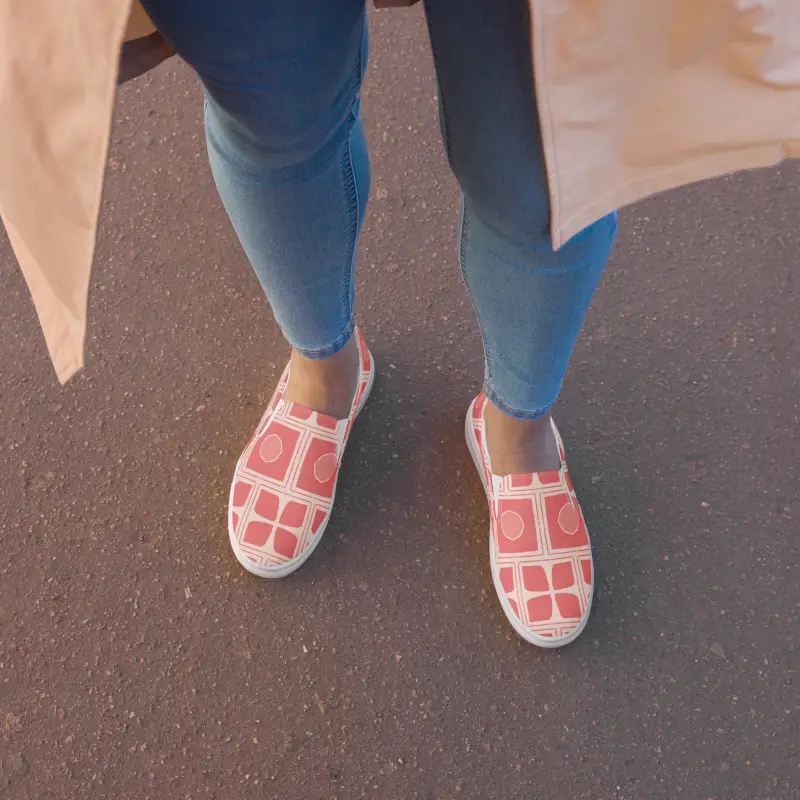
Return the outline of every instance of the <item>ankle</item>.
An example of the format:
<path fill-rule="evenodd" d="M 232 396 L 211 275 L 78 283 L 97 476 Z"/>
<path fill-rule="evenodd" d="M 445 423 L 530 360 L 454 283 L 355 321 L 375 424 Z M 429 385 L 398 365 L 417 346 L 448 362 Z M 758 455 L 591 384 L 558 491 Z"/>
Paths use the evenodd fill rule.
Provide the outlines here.
<path fill-rule="evenodd" d="M 284 396 L 286 400 L 329 415 L 339 419 L 345 419 L 350 412 L 360 370 L 359 361 L 360 357 L 355 336 L 340 351 L 331 357 L 320 359 L 310 359 L 293 349 L 291 357 L 290 379 Z"/>
<path fill-rule="evenodd" d="M 510 416 L 490 402 L 486 406 L 484 413 L 486 428 L 486 439 L 493 473 L 500 476 L 512 474 L 527 474 L 560 468 L 560 457 L 549 412 L 534 420 L 521 420 Z"/>

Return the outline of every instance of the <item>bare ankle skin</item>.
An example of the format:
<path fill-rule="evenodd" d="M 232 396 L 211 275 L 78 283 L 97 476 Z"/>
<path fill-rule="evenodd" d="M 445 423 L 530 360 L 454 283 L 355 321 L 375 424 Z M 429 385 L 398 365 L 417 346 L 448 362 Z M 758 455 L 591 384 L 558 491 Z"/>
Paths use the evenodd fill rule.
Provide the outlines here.
<path fill-rule="evenodd" d="M 291 366 L 289 383 L 283 399 L 339 419 L 345 419 L 350 412 L 359 374 L 359 353 L 355 337 L 352 337 L 345 347 L 333 356 L 322 359 L 310 359 L 293 350 L 291 357 Z"/>
<path fill-rule="evenodd" d="M 486 406 L 484 413 L 487 442 L 493 473 L 500 476 L 515 474 L 527 474 L 560 468 L 560 458 L 555 437 L 552 430 L 549 412 L 535 420 L 520 420 L 506 414 L 490 401 Z"/>

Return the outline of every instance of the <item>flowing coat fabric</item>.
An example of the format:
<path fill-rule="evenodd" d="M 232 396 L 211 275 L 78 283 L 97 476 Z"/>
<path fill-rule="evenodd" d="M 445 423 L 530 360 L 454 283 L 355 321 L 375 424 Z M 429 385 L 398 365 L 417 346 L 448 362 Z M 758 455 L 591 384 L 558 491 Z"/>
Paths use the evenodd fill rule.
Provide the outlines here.
<path fill-rule="evenodd" d="M 532 61 L 550 191 L 552 240 L 555 247 L 612 210 L 667 189 L 738 170 L 767 166 L 800 154 L 800 0 L 531 0 Z M 0 0 L 0 214 L 32 295 L 58 378 L 64 382 L 83 366 L 88 294 L 121 43 L 154 30 L 138 3 L 125 0 Z M 410 0 L 377 0 L 379 5 L 408 5 Z"/>

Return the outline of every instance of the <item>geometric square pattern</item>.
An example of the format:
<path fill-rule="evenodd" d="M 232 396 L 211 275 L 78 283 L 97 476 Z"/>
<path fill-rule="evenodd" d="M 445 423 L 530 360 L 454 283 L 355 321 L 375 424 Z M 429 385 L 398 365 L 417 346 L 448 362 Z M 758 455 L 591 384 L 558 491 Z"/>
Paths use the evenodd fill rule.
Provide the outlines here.
<path fill-rule="evenodd" d="M 545 647 L 559 646 L 575 639 L 584 627 L 591 607 L 593 575 L 591 548 L 584 518 L 570 479 L 562 440 L 553 422 L 553 430 L 557 441 L 561 462 L 560 469 L 526 475 L 497 476 L 492 473 L 485 441 L 484 411 L 488 400 L 482 392 L 472 404 L 467 419 L 467 440 L 486 489 L 490 507 L 490 549 L 493 578 L 503 609 L 517 631 L 527 640 Z"/>
<path fill-rule="evenodd" d="M 228 514 L 231 545 L 239 561 L 249 570 L 263 577 L 283 577 L 302 564 L 320 540 L 331 512 L 341 459 L 355 418 L 366 400 L 374 377 L 374 363 L 361 333 L 357 328 L 355 334 L 360 356 L 360 377 L 350 413 L 346 419 L 340 420 L 282 399 L 289 377 L 289 365 L 285 370 L 274 395 L 256 431 L 239 459 L 232 484 Z"/>

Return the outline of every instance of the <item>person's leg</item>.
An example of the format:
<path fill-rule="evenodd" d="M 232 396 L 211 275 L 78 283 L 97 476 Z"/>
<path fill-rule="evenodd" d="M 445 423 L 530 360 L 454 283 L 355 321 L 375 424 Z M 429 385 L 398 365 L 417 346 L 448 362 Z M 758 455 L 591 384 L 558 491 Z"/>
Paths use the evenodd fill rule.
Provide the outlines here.
<path fill-rule="evenodd" d="M 495 474 L 526 474 L 557 467 L 559 458 L 548 414 L 556 400 L 578 332 L 610 251 L 616 228 L 616 214 L 606 217 L 572 239 L 555 253 L 550 245 L 548 188 L 534 91 L 528 0 L 426 0 L 426 8 L 437 69 L 443 132 L 448 158 L 463 191 L 459 241 L 460 264 L 480 323 L 486 358 L 484 391 L 491 401 L 485 414 L 489 450 Z"/>
<path fill-rule="evenodd" d="M 263 286 L 278 323 L 293 349 L 291 377 L 285 398 L 338 417 L 347 416 L 358 372 L 358 353 L 353 339 L 353 271 L 356 245 L 369 191 L 369 169 L 365 139 L 358 113 L 358 98 L 366 50 L 364 0 L 307 0 L 297 3 L 274 0 L 143 0 L 153 21 L 182 57 L 197 70 L 206 92 L 206 128 L 210 161 L 218 190 L 239 238 Z"/>

